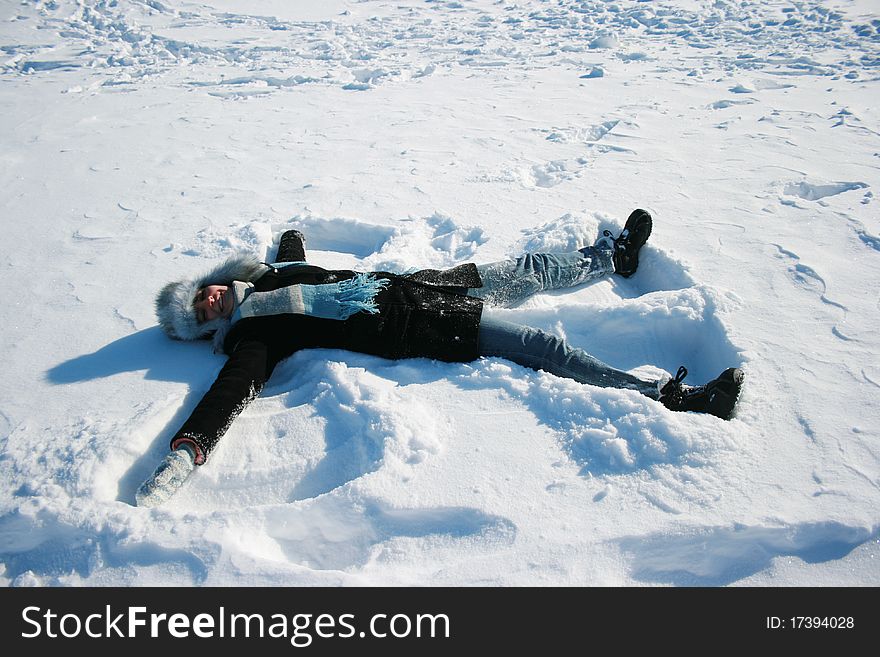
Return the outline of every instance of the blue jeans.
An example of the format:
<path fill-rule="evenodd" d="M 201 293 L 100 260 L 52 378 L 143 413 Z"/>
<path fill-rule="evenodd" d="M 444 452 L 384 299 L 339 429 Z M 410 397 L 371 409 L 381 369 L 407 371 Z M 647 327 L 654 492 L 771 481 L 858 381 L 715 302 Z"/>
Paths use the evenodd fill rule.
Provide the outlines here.
<path fill-rule="evenodd" d="M 535 370 L 543 370 L 558 376 L 597 386 L 632 389 L 654 399 L 659 397 L 658 382 L 641 379 L 605 364 L 581 349 L 569 346 L 563 339 L 535 328 L 484 316 L 481 321 L 478 346 L 480 356 L 497 356 Z M 541 291 L 567 288 L 598 279 L 613 272 L 612 247 L 601 240 L 594 246 L 563 254 L 526 254 L 518 258 L 477 266 L 484 284 L 482 288 L 470 289 L 468 294 L 482 299 L 489 305 L 502 307 L 514 305 Z"/>

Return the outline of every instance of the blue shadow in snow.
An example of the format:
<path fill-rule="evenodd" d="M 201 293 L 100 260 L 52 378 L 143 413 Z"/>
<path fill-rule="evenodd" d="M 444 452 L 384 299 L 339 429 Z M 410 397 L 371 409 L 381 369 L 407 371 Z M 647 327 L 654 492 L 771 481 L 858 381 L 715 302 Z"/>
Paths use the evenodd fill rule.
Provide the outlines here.
<path fill-rule="evenodd" d="M 673 535 L 654 534 L 643 537 L 628 537 L 618 541 L 623 551 L 631 555 L 633 568 L 632 575 L 637 581 L 687 586 L 724 586 L 753 575 L 769 567 L 773 558 L 781 556 L 795 556 L 810 564 L 839 560 L 864 543 L 876 538 L 880 532 L 877 527 L 871 528 L 846 525 L 832 520 L 779 527 L 744 526 L 708 528 L 704 531 L 691 534 Z"/>
<path fill-rule="evenodd" d="M 125 372 L 144 371 L 145 379 L 181 382 L 190 385 L 190 389 L 178 410 L 156 437 L 143 455 L 137 459 L 120 479 L 116 500 L 134 505 L 134 491 L 152 472 L 159 461 L 167 451 L 170 440 L 195 407 L 226 359 L 213 353 L 210 341 L 184 342 L 169 339 L 158 325 L 119 339 L 90 354 L 86 354 L 73 358 L 46 371 L 45 377 L 51 384 L 66 385 L 89 381 Z"/>
<path fill-rule="evenodd" d="M 60 385 L 86 381 L 107 377 L 118 373 L 144 370 L 146 379 L 186 382 L 191 382 L 199 368 L 216 366 L 218 359 L 212 353 L 210 341 L 184 342 L 170 340 L 158 325 L 119 339 L 90 354 L 81 355 L 47 370 L 46 377 L 49 382 Z"/>

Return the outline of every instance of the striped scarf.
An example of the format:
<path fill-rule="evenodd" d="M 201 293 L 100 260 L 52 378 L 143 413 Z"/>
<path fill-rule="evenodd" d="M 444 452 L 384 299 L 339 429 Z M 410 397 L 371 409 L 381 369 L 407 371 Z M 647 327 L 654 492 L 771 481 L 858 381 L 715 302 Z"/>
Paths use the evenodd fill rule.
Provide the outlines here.
<path fill-rule="evenodd" d="M 261 292 L 255 291 L 252 283 L 234 281 L 232 285 L 236 308 L 231 319 L 234 322 L 242 318 L 282 314 L 298 314 L 343 321 L 358 312 L 379 313 L 374 297 L 390 283 L 387 279 L 375 279 L 371 274 L 361 273 L 352 278 L 337 283 L 321 284 L 294 284 L 271 291 Z"/>

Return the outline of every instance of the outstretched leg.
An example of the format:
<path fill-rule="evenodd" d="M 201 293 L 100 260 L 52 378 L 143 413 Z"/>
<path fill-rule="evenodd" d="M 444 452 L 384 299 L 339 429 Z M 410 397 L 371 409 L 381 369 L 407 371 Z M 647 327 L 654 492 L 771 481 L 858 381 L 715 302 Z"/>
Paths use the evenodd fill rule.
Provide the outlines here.
<path fill-rule="evenodd" d="M 568 288 L 597 279 L 613 272 L 627 278 L 637 271 L 639 251 L 651 234 L 653 221 L 651 216 L 646 210 L 638 209 L 631 213 L 621 234 L 615 239 L 609 230 L 593 245 L 571 252 L 559 254 L 529 253 L 519 257 L 479 266 L 478 270 L 483 282 L 483 287 L 469 290 L 468 294 L 482 299 L 490 305 L 504 307 L 515 305 L 536 293 L 549 290 Z"/>
<path fill-rule="evenodd" d="M 481 320 L 479 338 L 479 356 L 497 356 L 535 370 L 543 370 L 558 376 L 597 386 L 632 389 L 656 400 L 660 397 L 658 381 L 644 380 L 605 364 L 581 349 L 572 347 L 563 339 L 537 329 L 485 316 Z"/>
<path fill-rule="evenodd" d="M 534 370 L 543 370 L 560 377 L 573 379 L 581 383 L 599 386 L 634 390 L 661 403 L 671 411 L 688 411 L 711 414 L 725 420 L 732 418 L 744 381 L 744 372 L 738 368 L 729 368 L 716 378 L 701 386 L 689 386 L 681 383 L 687 374 L 686 367 L 680 367 L 675 377 L 666 381 L 640 379 L 626 372 L 615 369 L 578 348 L 571 347 L 564 339 L 534 328 L 484 316 L 481 321 L 479 339 L 479 356 L 494 356 L 503 358 Z"/>
<path fill-rule="evenodd" d="M 558 254 L 528 253 L 519 257 L 477 266 L 484 287 L 469 290 L 468 294 L 482 299 L 490 305 L 502 307 L 512 306 L 539 292 L 550 290 L 567 288 L 598 279 L 614 271 L 613 258 L 614 248 L 610 240 L 600 240 L 596 245 L 572 252 Z"/>

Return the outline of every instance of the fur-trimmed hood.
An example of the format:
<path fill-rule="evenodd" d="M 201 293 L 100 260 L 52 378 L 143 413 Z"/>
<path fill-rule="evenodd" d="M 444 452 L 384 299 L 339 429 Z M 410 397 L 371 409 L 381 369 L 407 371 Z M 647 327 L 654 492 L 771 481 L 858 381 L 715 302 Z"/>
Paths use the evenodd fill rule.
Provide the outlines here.
<path fill-rule="evenodd" d="M 230 257 L 200 277 L 173 282 L 164 286 L 157 296 L 155 307 L 160 325 L 171 338 L 182 340 L 194 340 L 207 337 L 213 333 L 225 334 L 229 327 L 230 319 L 219 318 L 199 324 L 197 320 L 194 303 L 198 290 L 209 285 L 231 285 L 232 281 L 254 282 L 267 271 L 268 267 L 252 254 L 240 253 Z"/>

